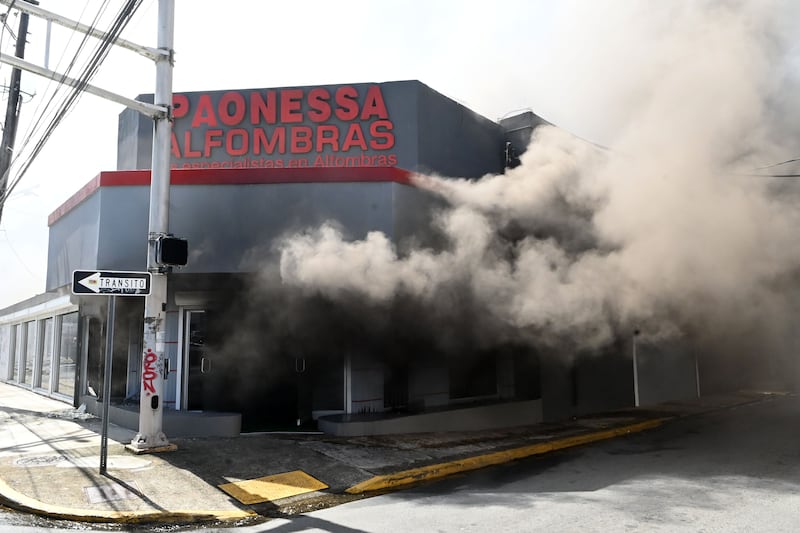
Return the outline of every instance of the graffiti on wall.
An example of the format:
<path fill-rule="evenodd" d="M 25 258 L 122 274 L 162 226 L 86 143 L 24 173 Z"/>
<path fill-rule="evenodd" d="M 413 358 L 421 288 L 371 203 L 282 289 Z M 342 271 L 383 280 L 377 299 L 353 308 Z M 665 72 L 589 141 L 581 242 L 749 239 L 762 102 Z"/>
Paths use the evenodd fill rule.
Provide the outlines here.
<path fill-rule="evenodd" d="M 144 354 L 142 382 L 143 389 L 148 396 L 156 393 L 154 381 L 157 376 L 157 367 L 156 363 L 158 360 L 158 355 L 149 348 Z"/>

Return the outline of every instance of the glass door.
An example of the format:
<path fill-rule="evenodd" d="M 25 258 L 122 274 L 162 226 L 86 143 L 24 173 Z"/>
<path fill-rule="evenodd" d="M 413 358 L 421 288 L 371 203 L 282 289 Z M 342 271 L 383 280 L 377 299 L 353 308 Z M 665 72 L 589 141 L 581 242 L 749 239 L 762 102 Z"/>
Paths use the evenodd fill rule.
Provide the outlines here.
<path fill-rule="evenodd" d="M 207 331 L 206 310 L 186 310 L 184 317 L 184 337 L 183 341 L 186 373 L 186 400 L 185 405 L 187 410 L 201 411 L 209 408 L 205 401 L 210 378 L 213 370 L 213 363 L 210 356 L 206 349 Z"/>

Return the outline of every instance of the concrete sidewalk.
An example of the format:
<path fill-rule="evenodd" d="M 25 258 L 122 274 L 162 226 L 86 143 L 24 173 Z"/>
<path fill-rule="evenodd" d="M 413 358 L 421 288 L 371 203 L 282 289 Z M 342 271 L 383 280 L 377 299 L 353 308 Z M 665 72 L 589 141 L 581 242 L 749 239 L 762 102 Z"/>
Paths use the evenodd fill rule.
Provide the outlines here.
<path fill-rule="evenodd" d="M 762 393 L 743 393 L 585 417 L 558 424 L 544 424 L 494 431 L 353 437 L 335 437 L 318 434 L 263 434 L 226 438 L 173 439 L 178 451 L 156 454 L 134 455 L 124 449 L 135 432 L 112 425 L 109 429 L 109 449 L 106 475 L 99 475 L 101 421 L 61 403 L 12 385 L 0 384 L 0 503 L 24 511 L 68 520 L 129 523 L 246 522 L 268 516 L 281 516 L 312 510 L 369 494 L 383 492 L 465 471 L 654 428 L 673 418 L 759 401 L 769 396 Z"/>

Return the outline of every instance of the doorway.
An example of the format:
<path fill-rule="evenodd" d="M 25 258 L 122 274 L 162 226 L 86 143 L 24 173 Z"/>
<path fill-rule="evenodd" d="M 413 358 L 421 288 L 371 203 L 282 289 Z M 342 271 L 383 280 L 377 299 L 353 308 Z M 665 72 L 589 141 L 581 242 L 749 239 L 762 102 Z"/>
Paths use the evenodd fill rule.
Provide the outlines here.
<path fill-rule="evenodd" d="M 213 369 L 213 361 L 207 349 L 208 332 L 207 315 L 206 310 L 186 310 L 184 316 L 184 337 L 183 342 L 185 358 L 185 405 L 187 410 L 194 411 L 202 411 L 211 408 L 208 398 Z"/>

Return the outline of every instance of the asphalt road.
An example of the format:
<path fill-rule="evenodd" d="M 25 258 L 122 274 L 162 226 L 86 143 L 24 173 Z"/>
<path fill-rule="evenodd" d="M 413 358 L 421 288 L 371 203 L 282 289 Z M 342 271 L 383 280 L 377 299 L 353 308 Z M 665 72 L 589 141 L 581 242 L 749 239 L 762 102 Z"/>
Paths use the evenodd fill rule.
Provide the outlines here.
<path fill-rule="evenodd" d="M 359 532 L 412 531 L 438 532 L 533 531 L 625 532 L 638 531 L 800 532 L 800 402 L 794 397 L 780 397 L 773 400 L 671 422 L 662 428 L 624 438 L 521 461 L 410 490 L 363 500 L 288 520 L 276 520 L 247 530 L 284 532 L 307 531 Z"/>
<path fill-rule="evenodd" d="M 309 531 L 344 532 L 467 532 L 471 531 L 622 532 L 652 531 L 800 532 L 800 401 L 794 397 L 778 397 L 771 400 L 670 422 L 661 428 L 605 442 L 567 450 L 491 468 L 409 490 L 361 500 L 301 516 L 278 520 L 235 530 L 250 533 L 265 531 L 284 532 Z M 97 531 L 126 530 L 112 526 L 49 523 L 39 518 L 30 523 L 24 516 L 0 513 L 0 530 L 24 532 L 76 529 Z M 166 527 L 160 531 L 189 531 L 195 527 Z"/>

